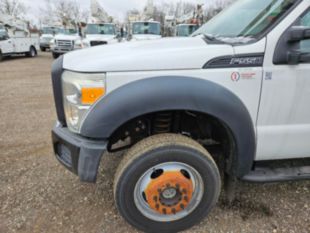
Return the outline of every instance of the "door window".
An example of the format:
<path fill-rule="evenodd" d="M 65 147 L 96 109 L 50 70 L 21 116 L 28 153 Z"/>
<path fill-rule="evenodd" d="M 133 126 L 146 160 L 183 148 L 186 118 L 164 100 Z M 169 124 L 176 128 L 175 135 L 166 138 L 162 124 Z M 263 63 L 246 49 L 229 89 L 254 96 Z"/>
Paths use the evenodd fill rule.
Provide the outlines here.
<path fill-rule="evenodd" d="M 1 30 L 0 28 L 0 40 L 7 40 L 9 37 L 7 32 L 5 31 L 7 30 Z"/>
<path fill-rule="evenodd" d="M 305 15 L 301 18 L 300 22 L 300 26 L 305 26 L 310 27 L 310 8 Z M 306 40 L 301 41 L 300 48 L 302 52 L 310 52 L 310 39 Z"/>

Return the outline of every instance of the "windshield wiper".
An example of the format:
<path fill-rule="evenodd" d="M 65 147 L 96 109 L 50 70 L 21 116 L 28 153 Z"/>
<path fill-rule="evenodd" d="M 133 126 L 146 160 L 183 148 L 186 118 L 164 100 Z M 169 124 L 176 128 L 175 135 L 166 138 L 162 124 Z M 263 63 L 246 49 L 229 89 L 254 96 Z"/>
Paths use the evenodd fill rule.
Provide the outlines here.
<path fill-rule="evenodd" d="M 204 33 L 197 33 L 199 34 L 195 34 L 194 37 L 199 35 L 203 35 L 205 39 L 209 42 L 214 42 L 225 43 L 225 42 L 221 40 L 217 37 L 213 35 Z"/>

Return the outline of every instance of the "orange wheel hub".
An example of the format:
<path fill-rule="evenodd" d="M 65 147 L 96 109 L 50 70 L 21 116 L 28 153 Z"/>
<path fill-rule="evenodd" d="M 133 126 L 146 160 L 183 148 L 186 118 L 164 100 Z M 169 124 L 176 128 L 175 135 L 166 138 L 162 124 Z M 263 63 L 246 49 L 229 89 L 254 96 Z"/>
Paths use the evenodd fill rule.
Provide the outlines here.
<path fill-rule="evenodd" d="M 162 174 L 158 177 L 154 179 L 150 182 L 145 190 L 145 196 L 148 203 L 151 208 L 157 212 L 161 214 L 175 214 L 185 209 L 190 202 L 193 194 L 193 185 L 192 181 L 181 173 L 181 171 L 167 171 Z"/>

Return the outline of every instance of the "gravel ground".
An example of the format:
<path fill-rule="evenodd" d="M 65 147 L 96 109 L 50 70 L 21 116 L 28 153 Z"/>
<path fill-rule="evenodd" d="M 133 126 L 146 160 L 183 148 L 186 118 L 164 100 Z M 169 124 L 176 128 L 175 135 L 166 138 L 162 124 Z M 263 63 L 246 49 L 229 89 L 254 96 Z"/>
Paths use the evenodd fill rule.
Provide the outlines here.
<path fill-rule="evenodd" d="M 33 59 L 20 57 L 7 59 L 0 64 L 0 150 L 0 233 L 13 232 L 37 233 L 42 232 L 80 232 L 97 233 L 110 232 L 119 233 L 136 231 L 125 222 L 118 214 L 114 206 L 112 194 L 112 182 L 116 166 L 121 158 L 120 154 L 108 154 L 104 156 L 97 185 L 80 183 L 77 177 L 64 169 L 55 159 L 51 147 L 50 131 L 56 118 L 52 94 L 50 75 L 50 68 L 52 61 L 50 53 L 41 53 L 38 57 Z M 288 232 L 305 233 L 310 232 L 310 181 L 277 184 L 270 184 L 260 185 L 241 183 L 238 187 L 237 200 L 230 206 L 226 206 L 221 200 L 208 218 L 187 232 Z"/>

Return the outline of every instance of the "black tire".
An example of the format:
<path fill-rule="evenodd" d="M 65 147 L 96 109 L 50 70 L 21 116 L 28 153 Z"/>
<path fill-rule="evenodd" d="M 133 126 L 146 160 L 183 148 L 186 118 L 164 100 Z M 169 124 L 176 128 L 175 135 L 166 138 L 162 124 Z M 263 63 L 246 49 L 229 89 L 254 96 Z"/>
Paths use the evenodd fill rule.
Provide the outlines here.
<path fill-rule="evenodd" d="M 46 50 L 46 48 L 44 47 L 40 47 L 40 50 L 43 52 L 47 51 Z"/>
<path fill-rule="evenodd" d="M 0 63 L 3 59 L 3 56 L 1 50 L 0 53 Z"/>
<path fill-rule="evenodd" d="M 35 48 L 32 46 L 31 45 L 29 52 L 26 53 L 26 56 L 31 57 L 36 57 L 37 56 L 37 52 Z"/>
<path fill-rule="evenodd" d="M 61 54 L 55 53 L 53 51 L 52 55 L 54 59 L 57 59 L 60 55 Z"/>
<path fill-rule="evenodd" d="M 221 186 L 221 180 L 219 171 L 216 164 L 210 155 L 200 144 L 189 138 L 180 135 L 168 134 L 163 134 L 150 137 L 139 142 L 129 150 L 121 162 L 116 173 L 114 183 L 114 196 L 117 208 L 122 216 L 133 226 L 145 232 L 176 232 L 184 230 L 191 227 L 202 220 L 210 211 L 214 207 L 218 200 Z M 180 219 L 166 222 L 162 221 L 156 221 L 143 215 L 135 203 L 135 187 L 137 183 L 145 173 L 149 169 L 160 164 L 170 163 L 172 162 L 185 164 L 192 167 L 201 175 L 203 187 L 209 187 L 207 189 L 203 188 L 200 201 L 190 214 Z"/>

